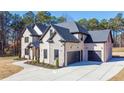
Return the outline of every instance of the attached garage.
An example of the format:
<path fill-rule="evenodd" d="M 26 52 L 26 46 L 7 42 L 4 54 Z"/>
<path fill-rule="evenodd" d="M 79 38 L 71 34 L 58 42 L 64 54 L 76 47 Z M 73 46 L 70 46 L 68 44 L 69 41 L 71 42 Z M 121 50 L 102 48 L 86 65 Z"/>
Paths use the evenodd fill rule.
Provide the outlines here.
<path fill-rule="evenodd" d="M 101 55 L 101 51 L 88 51 L 88 61 L 100 61 L 101 63 L 102 60 Z"/>
<path fill-rule="evenodd" d="M 81 61 L 80 60 L 80 51 L 70 51 L 72 52 L 67 52 L 67 65 L 77 62 Z"/>

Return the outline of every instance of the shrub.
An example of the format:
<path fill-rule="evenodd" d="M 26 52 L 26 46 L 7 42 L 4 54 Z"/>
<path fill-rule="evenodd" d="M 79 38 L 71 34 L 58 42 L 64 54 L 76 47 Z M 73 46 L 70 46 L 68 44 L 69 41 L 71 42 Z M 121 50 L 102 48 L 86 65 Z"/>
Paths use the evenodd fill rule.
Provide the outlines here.
<path fill-rule="evenodd" d="M 56 62 L 56 67 L 59 67 L 59 59 L 57 57 Z"/>

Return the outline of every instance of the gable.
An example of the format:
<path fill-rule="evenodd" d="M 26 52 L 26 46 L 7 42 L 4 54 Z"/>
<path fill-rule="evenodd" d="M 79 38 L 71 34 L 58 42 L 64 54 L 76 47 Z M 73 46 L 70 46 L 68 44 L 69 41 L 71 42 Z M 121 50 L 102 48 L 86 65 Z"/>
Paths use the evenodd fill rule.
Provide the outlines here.
<path fill-rule="evenodd" d="M 26 28 L 23 34 L 23 37 L 30 36 L 32 35 L 30 31 Z"/>
<path fill-rule="evenodd" d="M 43 34 L 37 26 L 36 24 L 34 27 L 34 29 L 37 33 L 38 35 L 42 35 Z"/>
<path fill-rule="evenodd" d="M 62 39 L 60 35 L 56 32 L 54 28 L 51 26 L 47 31 L 42 39 L 42 42 L 48 42 L 48 40 L 52 39 L 57 36 L 56 40 L 55 41 L 55 42 L 61 39 Z M 54 33 L 56 34 L 51 35 L 51 30 L 53 34 Z"/>
<path fill-rule="evenodd" d="M 87 37 L 85 41 L 85 43 L 94 43 L 107 42 L 109 35 L 111 36 L 111 39 L 113 43 L 112 37 L 111 30 L 98 30 L 96 31 L 89 31 L 89 35 Z"/>
<path fill-rule="evenodd" d="M 43 39 L 46 34 L 46 33 L 51 32 L 49 31 L 53 29 L 55 33 L 59 34 L 60 38 L 61 37 L 60 41 L 63 42 L 75 42 L 76 43 L 80 41 L 68 31 L 70 30 L 68 29 L 54 25 L 51 25 L 46 31 L 41 38 L 41 41 Z M 50 36 L 49 35 L 49 37 L 50 37 Z"/>
<path fill-rule="evenodd" d="M 110 31 L 110 34 L 109 34 L 107 42 L 109 43 L 113 43 L 112 33 Z"/>

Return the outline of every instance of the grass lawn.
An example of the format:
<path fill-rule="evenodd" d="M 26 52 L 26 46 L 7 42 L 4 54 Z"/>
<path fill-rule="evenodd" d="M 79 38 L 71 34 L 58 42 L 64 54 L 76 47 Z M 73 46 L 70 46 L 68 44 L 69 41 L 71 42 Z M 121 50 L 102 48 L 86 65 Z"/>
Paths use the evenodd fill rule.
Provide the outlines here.
<path fill-rule="evenodd" d="M 119 73 L 110 79 L 109 81 L 123 81 L 124 79 L 124 69 L 122 69 Z"/>
<path fill-rule="evenodd" d="M 124 52 L 124 47 L 120 48 L 120 47 L 116 48 L 112 48 L 112 52 Z"/>
<path fill-rule="evenodd" d="M 18 66 L 11 64 L 17 60 L 13 60 L 18 57 L 0 57 L 0 80 L 14 74 L 22 70 L 23 68 L 19 66 Z"/>
<path fill-rule="evenodd" d="M 112 55 L 116 57 L 124 57 L 124 47 L 120 48 L 112 48 Z"/>

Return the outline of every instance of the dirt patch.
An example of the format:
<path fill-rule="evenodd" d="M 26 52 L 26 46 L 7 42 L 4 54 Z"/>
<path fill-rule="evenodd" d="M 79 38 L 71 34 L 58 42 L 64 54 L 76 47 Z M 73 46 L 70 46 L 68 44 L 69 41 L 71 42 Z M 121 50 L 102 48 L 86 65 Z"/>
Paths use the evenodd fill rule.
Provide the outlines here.
<path fill-rule="evenodd" d="M 124 69 L 122 69 L 119 73 L 110 79 L 109 81 L 124 81 Z"/>
<path fill-rule="evenodd" d="M 19 66 L 13 65 L 12 63 L 16 61 L 12 59 L 15 59 L 17 57 L 0 57 L 0 80 L 14 74 L 22 70 L 23 68 Z"/>

